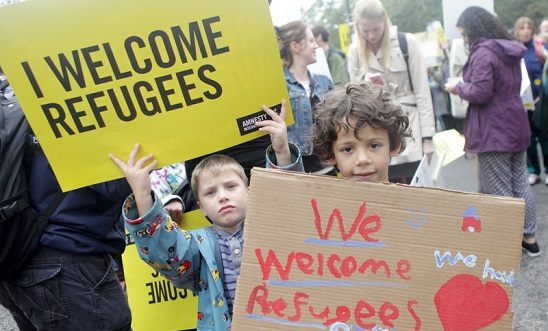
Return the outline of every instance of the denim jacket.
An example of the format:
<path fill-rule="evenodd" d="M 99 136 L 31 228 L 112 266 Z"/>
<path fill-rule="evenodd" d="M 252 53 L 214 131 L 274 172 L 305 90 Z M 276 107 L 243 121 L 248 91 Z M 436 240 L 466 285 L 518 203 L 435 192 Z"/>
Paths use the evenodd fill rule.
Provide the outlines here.
<path fill-rule="evenodd" d="M 284 73 L 294 120 L 294 124 L 287 127 L 288 140 L 297 145 L 303 155 L 311 155 L 313 151 L 312 144 L 312 126 L 313 122 L 312 107 L 310 100 L 306 93 L 305 89 L 295 78 L 285 66 Z M 311 79 L 311 89 L 313 89 L 313 95 L 322 100 L 324 95 L 333 85 L 332 81 L 327 76 L 309 73 Z"/>

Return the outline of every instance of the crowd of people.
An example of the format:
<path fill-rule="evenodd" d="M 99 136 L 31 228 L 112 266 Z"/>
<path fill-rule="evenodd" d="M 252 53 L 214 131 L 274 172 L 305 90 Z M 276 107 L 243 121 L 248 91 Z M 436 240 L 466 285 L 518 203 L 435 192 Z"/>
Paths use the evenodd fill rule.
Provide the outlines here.
<path fill-rule="evenodd" d="M 449 81 L 441 66 L 428 68 L 419 46 L 412 34 L 400 32 L 379 0 L 359 0 L 353 12 L 354 40 L 346 54 L 329 44 L 329 31 L 323 26 L 308 27 L 303 21 L 294 21 L 275 28 L 294 125 L 285 126 L 286 101 L 281 102 L 281 113 L 262 106 L 271 119 L 256 123 L 265 136 L 227 149 L 158 169 L 152 155 L 136 159 L 140 146 L 136 145 L 129 155 L 109 155 L 126 177 L 68 192 L 42 234 L 40 249 L 13 279 L 0 282 L 0 303 L 11 312 L 20 330 L 132 330 L 130 308 L 114 269 L 113 257 L 121 255 L 125 248 L 124 225 L 135 241 L 140 256 L 177 287 L 190 289 L 198 295 L 199 309 L 204 315 L 198 322 L 197 330 L 226 330 L 230 327 L 237 279 L 242 261 L 243 237 L 251 168 L 255 166 L 330 175 L 364 181 L 409 183 L 423 156 L 431 156 L 435 150 L 432 138 L 436 132 L 436 107 L 448 107 L 448 94 L 458 95 L 469 103 L 462 132 L 465 138 L 465 152 L 478 155 L 480 193 L 523 198 L 526 206 L 522 246 L 527 255 L 538 256 L 541 251 L 535 237 L 536 211 L 531 185 L 537 184 L 548 159 L 548 128 L 537 127 L 529 121 L 535 109 L 525 110 L 520 93 L 522 59 L 529 75 L 536 110 L 548 101 L 548 82 L 544 82 L 548 65 L 548 18 L 540 22 L 538 34 L 533 21 L 525 16 L 517 19 L 512 35 L 493 14 L 480 7 L 469 7 L 459 17 L 457 25 L 469 53 L 461 81 Z M 39 211 L 44 210 L 60 188 L 46 156 L 39 150 L 28 170 L 31 204 Z M 213 226 L 192 230 L 180 229 L 182 214 L 199 208 Z M 332 78 L 309 71 L 308 66 L 316 62 L 316 51 L 325 51 Z M 163 224 L 153 236 L 142 236 L 158 219 Z M 211 306 L 212 296 L 219 296 L 226 305 Z M 191 260 L 184 273 L 176 265 Z M 170 261 L 175 246 L 179 261 Z M 208 291 L 203 290 L 204 282 L 209 283 Z"/>

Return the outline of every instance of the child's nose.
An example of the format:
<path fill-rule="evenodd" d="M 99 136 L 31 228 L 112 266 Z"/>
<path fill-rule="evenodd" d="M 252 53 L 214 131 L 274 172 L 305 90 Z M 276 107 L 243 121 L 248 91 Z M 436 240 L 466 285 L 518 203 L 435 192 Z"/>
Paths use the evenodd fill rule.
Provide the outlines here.
<path fill-rule="evenodd" d="M 228 194 L 227 190 L 222 189 L 221 191 L 220 189 L 219 196 L 219 200 L 222 202 L 226 201 L 230 198 L 228 198 Z"/>
<path fill-rule="evenodd" d="M 369 154 L 366 150 L 358 150 L 357 153 L 357 158 L 356 160 L 357 164 L 361 164 L 370 163 L 371 161 Z"/>

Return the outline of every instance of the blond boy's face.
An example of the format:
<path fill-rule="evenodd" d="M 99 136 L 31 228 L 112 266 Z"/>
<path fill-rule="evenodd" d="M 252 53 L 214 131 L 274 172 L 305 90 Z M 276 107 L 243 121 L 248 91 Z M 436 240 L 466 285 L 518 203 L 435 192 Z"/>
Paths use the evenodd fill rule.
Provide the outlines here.
<path fill-rule="evenodd" d="M 381 181 L 388 181 L 388 167 L 391 157 L 395 157 L 398 153 L 398 149 L 391 151 L 388 134 L 386 130 L 382 129 L 376 129 L 369 126 L 364 126 L 358 133 L 357 139 L 352 129 L 347 132 L 339 129 L 336 141 L 333 144 L 334 158 L 327 161 L 331 164 L 337 166 L 341 174 L 345 178 L 351 178 L 362 181 L 376 182 Z M 354 121 L 350 121 L 352 126 Z"/>
<path fill-rule="evenodd" d="M 201 174 L 199 179 L 200 183 L 198 190 L 199 205 L 203 214 L 211 220 L 214 226 L 232 233 L 239 229 L 240 226 L 245 218 L 247 212 L 248 196 L 248 188 L 240 177 L 233 170 L 225 170 L 218 174 L 213 174 L 209 172 L 205 172 Z"/>

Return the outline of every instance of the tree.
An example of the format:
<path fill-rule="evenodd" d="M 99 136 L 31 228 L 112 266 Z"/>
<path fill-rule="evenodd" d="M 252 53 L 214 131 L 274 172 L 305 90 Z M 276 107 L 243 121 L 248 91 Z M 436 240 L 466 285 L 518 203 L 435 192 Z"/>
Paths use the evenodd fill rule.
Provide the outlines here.
<path fill-rule="evenodd" d="M 414 33 L 424 31 L 426 30 L 426 26 L 429 22 L 438 21 L 442 21 L 443 16 L 441 0 L 424 0 L 420 1 L 408 0 L 384 0 L 383 3 L 386 10 L 393 24 L 398 26 L 398 30 Z"/>
<path fill-rule="evenodd" d="M 351 18 L 350 14 L 357 0 L 317 0 L 306 10 L 300 12 L 304 22 L 310 26 L 318 25 L 322 25 L 326 27 L 330 33 L 330 38 L 329 43 L 336 48 L 340 48 L 340 40 L 338 30 L 339 24 L 348 23 L 350 22 Z"/>
<path fill-rule="evenodd" d="M 543 18 L 548 16 L 548 2 L 545 0 L 522 0 L 518 2 L 514 0 L 495 0 L 495 11 L 504 26 L 510 29 L 514 28 L 515 21 L 522 16 L 527 16 L 533 20 L 536 28 L 537 28 Z"/>

